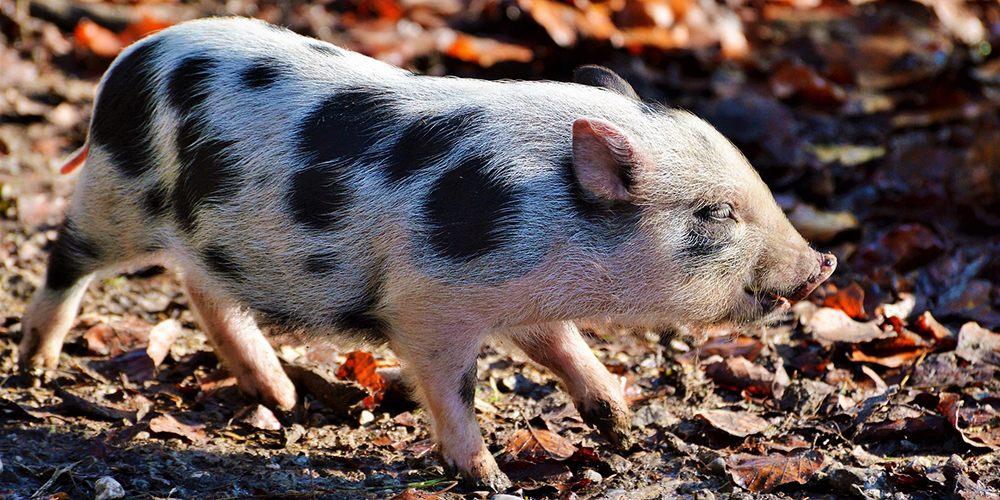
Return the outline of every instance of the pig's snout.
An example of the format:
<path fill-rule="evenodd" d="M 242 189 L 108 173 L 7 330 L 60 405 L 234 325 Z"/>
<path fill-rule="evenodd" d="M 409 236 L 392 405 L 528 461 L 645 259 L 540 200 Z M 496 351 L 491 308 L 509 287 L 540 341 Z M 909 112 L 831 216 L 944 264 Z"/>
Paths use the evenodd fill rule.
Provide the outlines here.
<path fill-rule="evenodd" d="M 811 277 L 800 287 L 787 297 L 788 301 L 793 303 L 805 298 L 815 290 L 818 286 L 829 278 L 837 267 L 837 259 L 832 253 L 819 254 L 818 259 L 819 263 L 817 272 Z"/>

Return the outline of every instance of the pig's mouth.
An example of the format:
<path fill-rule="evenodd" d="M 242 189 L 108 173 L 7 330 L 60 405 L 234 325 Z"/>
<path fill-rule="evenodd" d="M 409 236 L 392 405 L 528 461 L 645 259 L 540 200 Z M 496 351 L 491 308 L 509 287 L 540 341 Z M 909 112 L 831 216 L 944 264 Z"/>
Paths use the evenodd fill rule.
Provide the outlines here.
<path fill-rule="evenodd" d="M 819 272 L 798 287 L 790 291 L 779 291 L 757 290 L 747 286 L 744 290 L 754 308 L 765 316 L 771 316 L 776 313 L 781 313 L 787 311 L 791 305 L 809 296 L 818 286 L 829 278 L 836 266 L 836 259 L 832 254 L 822 255 Z"/>
<path fill-rule="evenodd" d="M 777 313 L 787 311 L 791 304 L 795 301 L 780 294 L 772 292 L 755 290 L 745 287 L 744 291 L 753 309 L 768 316 L 772 313 Z"/>

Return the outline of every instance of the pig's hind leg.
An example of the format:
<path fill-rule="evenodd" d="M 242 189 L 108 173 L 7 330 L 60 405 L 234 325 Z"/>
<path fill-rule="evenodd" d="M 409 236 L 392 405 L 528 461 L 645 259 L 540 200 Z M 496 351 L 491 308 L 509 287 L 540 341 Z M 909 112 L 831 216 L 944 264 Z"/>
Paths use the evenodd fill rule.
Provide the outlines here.
<path fill-rule="evenodd" d="M 19 365 L 22 371 L 29 372 L 37 368 L 55 368 L 66 336 L 76 316 L 82 297 L 95 273 L 106 265 L 102 258 L 103 251 L 99 244 L 84 233 L 72 218 L 67 218 L 61 227 L 51 252 L 43 287 L 35 293 L 22 318 L 22 340 L 19 347 Z"/>
<path fill-rule="evenodd" d="M 196 278 L 197 273 L 183 273 L 185 287 L 192 307 L 222 364 L 237 380 L 242 391 L 270 406 L 288 410 L 296 405 L 296 389 L 281 366 L 277 356 L 249 311 L 221 293 L 212 293 L 210 286 Z"/>
<path fill-rule="evenodd" d="M 585 422 L 597 429 L 601 435 L 617 448 L 626 449 L 633 443 L 630 431 L 629 412 L 620 383 L 597 359 L 573 322 L 556 322 L 516 329 L 507 333 L 508 337 L 534 361 L 548 368 L 562 380 Z"/>

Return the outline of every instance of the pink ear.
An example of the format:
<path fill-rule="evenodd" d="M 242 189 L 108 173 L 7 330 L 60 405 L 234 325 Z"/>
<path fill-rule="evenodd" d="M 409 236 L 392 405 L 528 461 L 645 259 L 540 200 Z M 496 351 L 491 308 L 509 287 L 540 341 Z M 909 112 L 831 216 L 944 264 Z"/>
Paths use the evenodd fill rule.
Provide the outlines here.
<path fill-rule="evenodd" d="M 632 201 L 632 195 L 628 192 L 631 182 L 632 169 L 636 155 L 628 136 L 616 126 L 609 122 L 597 119 L 582 118 L 573 122 L 573 169 L 579 183 L 586 191 L 599 198 L 615 201 Z"/>

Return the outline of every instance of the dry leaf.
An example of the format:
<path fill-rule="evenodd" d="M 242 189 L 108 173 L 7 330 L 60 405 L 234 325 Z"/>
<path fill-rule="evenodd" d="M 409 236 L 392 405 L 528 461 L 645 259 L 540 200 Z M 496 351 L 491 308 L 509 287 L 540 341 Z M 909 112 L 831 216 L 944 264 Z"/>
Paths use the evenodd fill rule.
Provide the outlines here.
<path fill-rule="evenodd" d="M 363 399 L 363 403 L 368 410 L 374 409 L 380 404 L 386 388 L 385 380 L 376 372 L 377 364 L 372 354 L 364 351 L 353 351 L 347 355 L 347 359 L 336 372 L 337 379 L 355 381 L 369 391 L 369 395 Z"/>
<path fill-rule="evenodd" d="M 175 319 L 168 319 L 157 324 L 150 332 L 146 352 L 154 363 L 154 366 L 159 366 L 165 359 L 169 352 L 170 348 L 176 340 L 181 335 L 181 323 Z"/>
<path fill-rule="evenodd" d="M 283 427 L 272 411 L 263 405 L 257 404 L 242 409 L 235 414 L 232 421 L 243 423 L 255 428 L 263 430 L 279 430 Z"/>
<path fill-rule="evenodd" d="M 825 460 L 824 456 L 816 450 L 800 448 L 791 452 L 786 456 L 774 454 L 763 457 L 741 454 L 730 456 L 726 461 L 731 470 L 734 482 L 746 489 L 753 492 L 768 492 L 781 485 L 791 483 L 805 484 L 817 472 L 821 469 Z"/>
<path fill-rule="evenodd" d="M 448 56 L 465 61 L 475 63 L 485 68 L 493 65 L 499 62 L 512 61 L 525 63 L 530 62 L 534 59 L 534 52 L 528 47 L 506 43 L 490 38 L 481 38 L 459 33 L 449 45 L 442 52 Z"/>
<path fill-rule="evenodd" d="M 707 421 L 714 427 L 734 436 L 740 437 L 744 437 L 762 432 L 772 425 L 769 421 L 750 412 L 738 412 L 726 410 L 705 410 L 694 415 Z"/>
<path fill-rule="evenodd" d="M 848 212 L 827 212 L 818 210 L 811 205 L 800 203 L 788 215 L 788 219 L 792 224 L 807 240 L 822 243 L 829 241 L 844 231 L 857 228 L 858 222 L 857 217 Z"/>
<path fill-rule="evenodd" d="M 1000 335 L 981 327 L 976 322 L 968 322 L 962 326 L 958 334 L 958 344 L 955 351 L 956 355 L 972 363 L 984 362 L 1000 366 Z"/>
<path fill-rule="evenodd" d="M 551 459 L 562 460 L 570 458 L 578 448 L 568 440 L 550 431 L 543 429 L 534 429 L 528 426 L 528 429 L 521 429 L 515 432 L 507 442 L 506 449 L 512 456 L 521 460 L 532 461 L 538 461 Z"/>
<path fill-rule="evenodd" d="M 965 442 L 973 446 L 989 448 L 993 450 L 1000 450 L 1000 415 L 995 407 L 970 400 L 968 405 L 960 395 L 952 393 L 941 393 L 938 408 L 948 421 L 960 434 Z"/>
<path fill-rule="evenodd" d="M 852 282 L 848 287 L 840 289 L 836 293 L 829 295 L 824 299 L 823 306 L 826 307 L 838 309 L 846 314 L 851 318 L 857 320 L 863 320 L 866 316 L 864 310 L 864 290 L 856 282 Z"/>
<path fill-rule="evenodd" d="M 717 384 L 723 387 L 739 391 L 746 391 L 750 394 L 757 396 L 770 396 L 776 393 L 775 376 L 765 368 L 755 364 L 741 357 L 736 357 L 710 364 L 705 367 L 705 375 L 713 380 Z"/>
<path fill-rule="evenodd" d="M 815 311 L 807 320 L 805 326 L 812 332 L 813 338 L 822 344 L 828 345 L 834 342 L 842 342 L 855 343 L 887 338 L 895 336 L 894 332 L 887 332 L 878 327 L 876 321 L 860 322 L 852 320 L 846 313 L 839 309 L 824 307 Z"/>
<path fill-rule="evenodd" d="M 169 414 L 164 414 L 154 418 L 149 421 L 149 428 L 152 433 L 170 434 L 184 438 L 195 444 L 202 444 L 208 440 L 205 433 L 197 427 L 181 423 Z"/>

